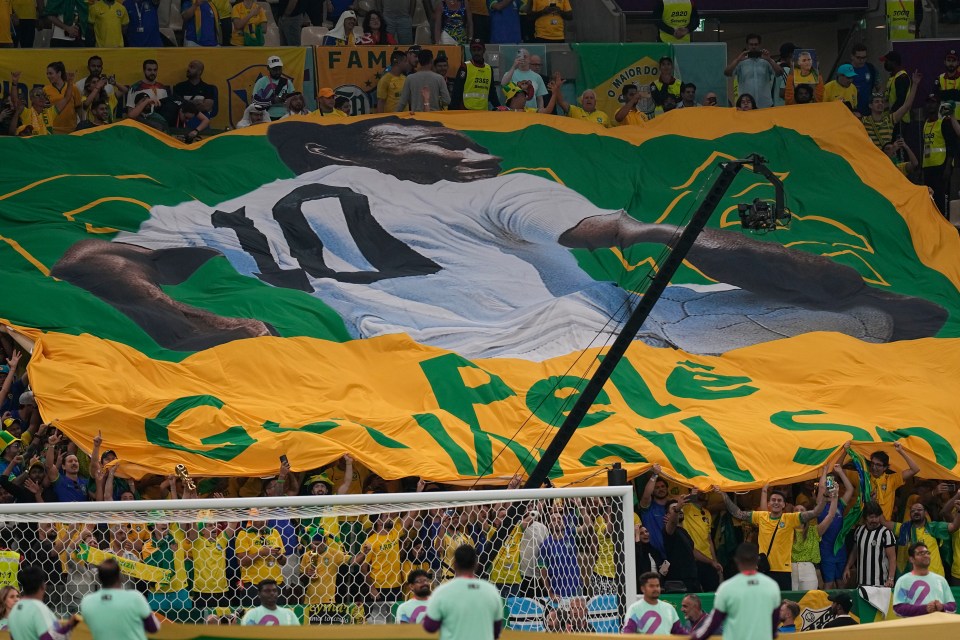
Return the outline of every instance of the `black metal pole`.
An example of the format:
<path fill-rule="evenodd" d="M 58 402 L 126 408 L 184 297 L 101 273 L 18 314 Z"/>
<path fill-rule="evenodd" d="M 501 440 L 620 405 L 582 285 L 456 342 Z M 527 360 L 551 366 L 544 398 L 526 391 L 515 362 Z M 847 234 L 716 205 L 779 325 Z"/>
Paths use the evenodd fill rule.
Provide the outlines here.
<path fill-rule="evenodd" d="M 723 163 L 721 173 L 703 201 L 686 226 L 677 241 L 676 245 L 664 261 L 642 298 L 598 367 L 596 372 L 579 396 L 526 482 L 525 488 L 540 488 L 548 478 L 548 474 L 633 340 L 719 204 L 722 198 L 745 163 L 760 159 L 755 159 Z"/>

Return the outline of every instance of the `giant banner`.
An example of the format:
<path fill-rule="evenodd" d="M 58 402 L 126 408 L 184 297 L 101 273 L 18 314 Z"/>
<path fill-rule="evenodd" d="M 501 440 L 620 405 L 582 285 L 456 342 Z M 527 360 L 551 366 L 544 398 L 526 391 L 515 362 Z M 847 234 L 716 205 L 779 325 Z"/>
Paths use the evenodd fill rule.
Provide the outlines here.
<path fill-rule="evenodd" d="M 763 236 L 740 230 L 738 204 L 773 197 L 769 183 L 744 170 L 718 206 L 716 214 L 553 469 L 557 482 L 605 482 L 605 467 L 621 461 L 632 477 L 658 462 L 672 478 L 703 487 L 743 488 L 810 475 L 851 440 L 860 451 L 888 450 L 895 468 L 904 464 L 891 443 L 901 441 L 929 477 L 959 477 L 960 413 L 956 372 L 960 366 L 960 239 L 935 211 L 924 189 L 909 183 L 869 141 L 860 124 L 838 105 L 805 105 L 746 114 L 726 109 L 679 110 L 639 128 L 604 129 L 568 118 L 503 113 L 370 117 L 328 124 L 329 119 L 296 119 L 219 136 L 189 148 L 131 123 L 69 137 L 0 140 L 0 154 L 19 159 L 0 174 L 0 319 L 36 341 L 28 372 L 42 413 L 88 450 L 99 430 L 127 473 L 167 473 L 181 462 L 195 475 L 267 475 L 285 453 L 295 470 L 310 469 L 349 453 L 387 479 L 417 474 L 436 481 L 500 480 L 533 467 L 685 221 L 712 184 L 721 162 L 759 152 L 784 182 L 793 223 Z"/>
<path fill-rule="evenodd" d="M 315 50 L 317 70 L 317 89 L 327 87 L 333 89 L 336 94 L 350 99 L 353 115 L 373 113 L 377 102 L 376 98 L 378 83 L 389 67 L 391 54 L 396 50 L 406 50 L 402 47 L 386 46 L 343 47 L 323 47 L 317 46 Z M 448 60 L 448 71 L 447 76 L 450 80 L 455 76 L 463 60 L 462 47 L 437 45 L 425 47 L 436 55 L 443 52 Z"/>
<path fill-rule="evenodd" d="M 268 74 L 267 59 L 271 56 L 280 56 L 284 64 L 283 72 L 299 90 L 304 80 L 304 70 L 308 49 L 303 47 L 268 48 L 264 47 L 229 47 L 224 48 L 203 48 L 202 54 L 189 48 L 140 49 L 128 48 L 29 50 L 7 49 L 0 52 L 0 80 L 3 84 L 3 95 L 8 95 L 11 71 L 21 71 L 20 89 L 24 96 L 31 87 L 47 85 L 46 72 L 47 65 L 56 61 L 63 61 L 68 73 L 74 73 L 77 81 L 88 76 L 87 61 L 90 56 L 97 55 L 103 59 L 103 75 L 115 76 L 121 84 L 128 86 L 144 78 L 143 61 L 150 59 L 158 61 L 157 81 L 171 87 L 185 80 L 188 62 L 199 58 L 204 64 L 203 80 L 216 88 L 217 95 L 210 125 L 217 130 L 236 126 L 253 97 L 253 87 L 259 77 Z"/>

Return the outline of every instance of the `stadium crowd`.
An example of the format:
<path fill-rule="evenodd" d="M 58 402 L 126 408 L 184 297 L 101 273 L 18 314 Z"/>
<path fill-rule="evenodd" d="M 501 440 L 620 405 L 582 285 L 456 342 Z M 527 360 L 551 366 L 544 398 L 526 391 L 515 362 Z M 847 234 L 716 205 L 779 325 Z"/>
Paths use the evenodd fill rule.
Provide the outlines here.
<path fill-rule="evenodd" d="M 587 630 L 587 602 L 598 597 L 622 598 L 623 567 L 618 565 L 616 516 L 611 502 L 598 499 L 560 501 L 507 502 L 497 505 L 395 512 L 359 517 L 332 516 L 283 520 L 252 519 L 241 523 L 206 521 L 184 524 L 138 524 L 4 523 L 0 543 L 17 561 L 41 567 L 51 579 L 46 596 L 55 612 L 71 614 L 94 585 L 95 566 L 110 554 L 127 562 L 123 569 L 155 610 L 172 619 L 230 623 L 257 602 L 264 580 L 275 581 L 280 604 L 303 605 L 314 623 L 391 619 L 393 607 L 451 576 L 454 549 L 466 543 L 478 551 L 480 574 L 495 584 L 504 597 L 529 598 L 558 605 L 547 609 L 547 628 Z M 897 577 L 912 576 L 921 552 L 931 574 L 960 586 L 960 495 L 954 482 L 918 478 L 919 467 L 897 442 L 902 471 L 892 471 L 888 454 L 876 450 L 867 461 L 845 447 L 843 457 L 814 480 L 737 495 L 691 489 L 667 478 L 656 464 L 648 475 L 636 479 L 635 531 L 637 590 L 646 595 L 647 583 L 656 578 L 657 593 L 687 593 L 683 611 L 701 612 L 696 594 L 713 591 L 737 571 L 734 553 L 741 541 L 755 542 L 766 561 L 765 571 L 783 591 L 893 586 Z M 120 477 L 117 456 L 98 434 L 89 455 L 41 416 L 25 375 L 23 358 L 6 333 L 1 342 L 9 357 L 3 369 L 0 498 L 5 503 L 51 503 L 163 499 L 440 492 L 457 488 L 419 477 L 387 481 L 347 455 L 334 463 L 304 472 L 293 472 L 283 458 L 275 477 L 191 479 L 186 469 L 171 469 L 170 476 Z M 787 601 L 780 610 L 787 627 L 798 609 Z M 7 589 L 0 593 L 0 615 L 6 603 Z M 510 482 L 511 490 L 522 483 L 519 475 Z"/>

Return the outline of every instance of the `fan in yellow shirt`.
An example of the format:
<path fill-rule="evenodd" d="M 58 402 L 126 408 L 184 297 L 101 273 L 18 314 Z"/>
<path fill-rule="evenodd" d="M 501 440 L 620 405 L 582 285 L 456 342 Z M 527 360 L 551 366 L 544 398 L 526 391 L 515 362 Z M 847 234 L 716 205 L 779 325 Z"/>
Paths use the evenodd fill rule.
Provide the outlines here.
<path fill-rule="evenodd" d="M 858 92 L 857 88 L 853 83 L 853 79 L 857 77 L 852 64 L 843 64 L 838 68 L 836 79 L 827 83 L 824 87 L 823 102 L 837 101 L 841 101 L 848 105 L 850 109 L 855 111 L 858 103 Z"/>
<path fill-rule="evenodd" d="M 124 46 L 124 37 L 129 21 L 129 15 L 124 5 L 116 0 L 98 0 L 90 6 L 88 13 L 89 22 L 93 25 L 96 42 L 96 46 L 100 48 L 118 48 Z"/>
<path fill-rule="evenodd" d="M 573 21 L 573 11 L 569 0 L 533 0 L 530 17 L 534 20 L 534 34 L 536 42 L 564 42 L 564 27 L 565 21 Z"/>
<path fill-rule="evenodd" d="M 50 135 L 55 133 L 55 124 L 58 114 L 72 102 L 76 93 L 72 80 L 72 74 L 70 74 L 71 80 L 65 83 L 63 94 L 60 99 L 51 106 L 49 103 L 47 94 L 43 88 L 37 87 L 30 90 L 30 106 L 21 110 L 19 91 L 11 91 L 11 100 L 15 111 L 20 111 L 19 125 L 16 135 L 23 136 Z M 15 71 L 11 76 L 11 86 L 17 86 L 21 73 Z"/>
<path fill-rule="evenodd" d="M 241 580 L 248 589 L 247 597 L 255 598 L 256 584 L 265 579 L 272 579 L 282 586 L 283 580 L 282 568 L 286 561 L 285 548 L 281 534 L 276 528 L 268 526 L 265 520 L 252 521 L 247 528 L 237 533 L 235 541 L 235 553 L 240 565 Z"/>
<path fill-rule="evenodd" d="M 406 534 L 406 530 L 413 525 L 413 518 L 409 513 L 402 519 L 392 519 L 389 514 L 380 514 L 372 519 L 372 528 L 362 549 L 366 562 L 369 566 L 369 576 L 373 598 L 381 600 L 400 600 L 403 596 L 402 586 L 405 578 L 402 565 L 401 543 Z"/>
<path fill-rule="evenodd" d="M 49 103 L 55 107 L 57 113 L 53 123 L 53 132 L 58 133 L 70 133 L 75 130 L 77 123 L 77 111 L 82 105 L 82 97 L 75 87 L 74 73 L 67 73 L 64 63 L 57 61 L 48 65 L 45 72 L 49 82 L 43 89 L 48 99 Z"/>
<path fill-rule="evenodd" d="M 11 0 L 0 0 L 0 47 L 13 45 L 13 38 L 11 26 L 12 16 L 14 9 Z"/>
<path fill-rule="evenodd" d="M 186 526 L 185 534 L 190 543 L 190 556 L 193 562 L 192 596 L 195 606 L 212 609 L 223 605 L 229 590 L 229 582 L 227 576 L 227 551 L 231 540 L 236 531 L 236 524 L 231 523 L 221 530 L 215 522 L 201 521 L 195 525 L 191 523 Z"/>
<path fill-rule="evenodd" d="M 262 6 L 253 0 L 244 0 L 234 5 L 231 12 L 233 31 L 232 29 L 231 46 L 263 46 L 267 19 Z"/>
<path fill-rule="evenodd" d="M 305 583 L 304 603 L 310 605 L 334 603 L 336 598 L 337 578 L 339 566 L 352 559 L 342 549 L 339 544 L 335 543 L 321 527 L 309 526 L 303 536 L 305 548 L 300 563 L 300 570 Z M 363 563 L 363 554 L 356 554 L 351 561 L 358 565 Z"/>
<path fill-rule="evenodd" d="M 609 114 L 597 109 L 597 100 L 596 93 L 590 89 L 585 90 L 580 97 L 580 106 L 568 104 L 562 93 L 563 80 L 559 73 L 555 73 L 550 85 L 552 94 L 551 99 L 546 108 L 548 112 L 553 113 L 551 106 L 555 100 L 561 111 L 569 117 L 595 123 L 605 128 L 609 128 L 613 125 Z"/>

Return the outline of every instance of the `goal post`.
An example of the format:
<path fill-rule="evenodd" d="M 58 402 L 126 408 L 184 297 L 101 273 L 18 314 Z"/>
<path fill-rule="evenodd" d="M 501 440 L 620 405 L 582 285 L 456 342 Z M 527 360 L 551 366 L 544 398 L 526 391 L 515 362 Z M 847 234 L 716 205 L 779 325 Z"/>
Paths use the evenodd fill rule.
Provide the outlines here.
<path fill-rule="evenodd" d="M 75 612 L 83 596 L 96 589 L 96 566 L 109 556 L 118 559 L 127 587 L 143 591 L 154 610 L 169 622 L 235 624 L 258 603 L 258 586 L 264 579 L 278 582 L 281 606 L 292 609 L 303 624 L 384 624 L 423 616 L 423 607 L 402 604 L 452 578 L 454 549 L 466 543 L 476 549 L 480 576 L 496 584 L 504 598 L 506 627 L 525 630 L 617 632 L 636 593 L 633 494 L 630 486 L 355 495 L 64 503 L 9 504 L 0 506 L 0 546 L 0 586 L 15 585 L 17 565 L 38 564 L 48 575 L 48 603 L 59 616 Z"/>

